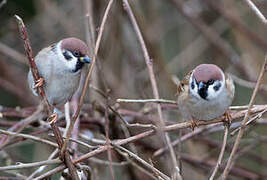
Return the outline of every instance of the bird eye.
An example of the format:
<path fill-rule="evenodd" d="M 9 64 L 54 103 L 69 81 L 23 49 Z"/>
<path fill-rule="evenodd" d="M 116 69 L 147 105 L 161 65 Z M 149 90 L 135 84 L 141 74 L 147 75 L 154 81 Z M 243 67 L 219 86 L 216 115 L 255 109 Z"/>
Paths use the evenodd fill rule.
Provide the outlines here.
<path fill-rule="evenodd" d="M 220 89 L 221 85 L 221 83 L 217 83 L 213 88 L 216 92 L 217 91 Z"/>
<path fill-rule="evenodd" d="M 210 80 L 206 83 L 210 85 L 214 83 L 214 80 Z"/>
<path fill-rule="evenodd" d="M 75 57 L 80 57 L 80 52 L 78 51 L 74 51 L 73 54 Z"/>

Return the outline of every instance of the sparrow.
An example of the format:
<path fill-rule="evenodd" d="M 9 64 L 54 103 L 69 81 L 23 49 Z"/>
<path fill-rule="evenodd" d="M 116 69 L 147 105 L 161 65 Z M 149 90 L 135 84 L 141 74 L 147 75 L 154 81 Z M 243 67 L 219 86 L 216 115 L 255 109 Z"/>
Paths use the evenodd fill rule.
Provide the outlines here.
<path fill-rule="evenodd" d="M 217 118 L 226 113 L 227 109 L 231 104 L 233 100 L 235 91 L 234 83 L 229 75 L 224 73 L 219 67 L 213 64 L 199 64 L 195 69 L 188 73 L 178 86 L 177 94 L 178 96 L 178 103 L 179 109 L 183 117 L 184 118 L 193 122 L 193 120 L 209 120 Z"/>
<path fill-rule="evenodd" d="M 31 70 L 29 70 L 28 77 L 28 84 L 34 95 L 38 96 L 36 89 L 37 86 L 41 86 L 43 83 L 43 86 L 48 102 L 53 105 L 62 105 L 69 101 L 77 89 L 78 88 L 81 74 L 81 70 L 84 66 L 85 63 L 90 63 L 91 60 L 88 56 L 88 47 L 82 40 L 72 37 L 66 38 L 43 49 L 36 55 L 35 60 L 36 65 L 39 73 L 41 77 L 36 84 L 33 78 Z"/>

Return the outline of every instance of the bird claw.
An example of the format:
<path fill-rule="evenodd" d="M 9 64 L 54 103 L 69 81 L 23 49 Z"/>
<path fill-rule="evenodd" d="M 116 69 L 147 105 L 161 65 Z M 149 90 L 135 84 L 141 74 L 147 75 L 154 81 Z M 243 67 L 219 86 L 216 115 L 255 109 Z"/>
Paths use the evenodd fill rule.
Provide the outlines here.
<path fill-rule="evenodd" d="M 232 122 L 232 117 L 229 111 L 226 111 L 224 114 L 224 118 L 225 116 L 224 121 L 224 122 L 228 124 L 230 126 Z"/>
<path fill-rule="evenodd" d="M 195 128 L 195 127 L 199 126 L 198 125 L 196 121 L 192 120 L 191 121 L 191 128 L 193 132 Z"/>
<path fill-rule="evenodd" d="M 38 80 L 37 79 L 34 86 L 34 90 L 35 89 L 42 86 L 44 84 L 44 80 L 41 76 Z"/>
<path fill-rule="evenodd" d="M 58 115 L 55 113 L 54 113 L 50 115 L 48 119 L 50 124 L 54 124 L 57 120 L 58 119 Z"/>

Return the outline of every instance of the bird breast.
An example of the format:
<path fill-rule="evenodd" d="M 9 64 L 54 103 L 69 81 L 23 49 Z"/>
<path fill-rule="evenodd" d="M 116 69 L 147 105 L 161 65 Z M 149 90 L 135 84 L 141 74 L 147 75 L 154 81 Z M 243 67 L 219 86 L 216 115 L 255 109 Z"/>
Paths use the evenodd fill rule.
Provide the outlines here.
<path fill-rule="evenodd" d="M 229 92 L 224 86 L 221 92 L 218 96 L 217 98 L 210 100 L 205 100 L 201 98 L 194 97 L 193 95 L 189 93 L 185 93 L 178 98 L 178 103 L 181 114 L 182 113 L 183 117 L 189 120 L 195 119 L 196 120 L 210 120 L 218 117 L 224 114 L 227 109 L 231 104 L 233 99 L 233 95 L 229 93 Z"/>
<path fill-rule="evenodd" d="M 49 102 L 50 103 L 54 105 L 60 105 L 64 104 L 69 100 L 70 100 L 72 96 L 77 89 L 79 84 L 80 77 L 80 73 L 74 73 L 65 68 L 57 58 L 58 58 L 55 53 L 48 48 L 46 48 L 41 51 L 38 54 L 35 58 L 35 62 L 38 70 L 41 77 L 44 78 L 45 83 L 44 86 L 43 85 L 46 95 L 46 96 Z M 28 80 L 30 87 L 32 90 L 35 95 L 36 93 L 34 88 L 33 90 L 34 83 L 31 71 L 30 71 L 28 75 Z"/>

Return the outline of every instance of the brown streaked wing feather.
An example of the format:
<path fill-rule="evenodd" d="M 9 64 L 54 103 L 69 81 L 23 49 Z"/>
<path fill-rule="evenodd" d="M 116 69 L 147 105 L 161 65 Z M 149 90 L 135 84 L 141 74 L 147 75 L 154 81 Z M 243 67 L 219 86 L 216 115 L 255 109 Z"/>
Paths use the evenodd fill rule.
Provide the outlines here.
<path fill-rule="evenodd" d="M 185 85 L 189 85 L 190 78 L 193 71 L 193 70 L 189 72 L 179 84 L 177 87 L 177 91 L 176 95 L 178 95 L 184 91 L 185 90 L 184 87 Z"/>
<path fill-rule="evenodd" d="M 232 85 L 233 82 L 230 76 L 230 75 L 225 73 L 225 80 L 227 89 L 232 96 L 234 96 L 234 89 Z"/>

